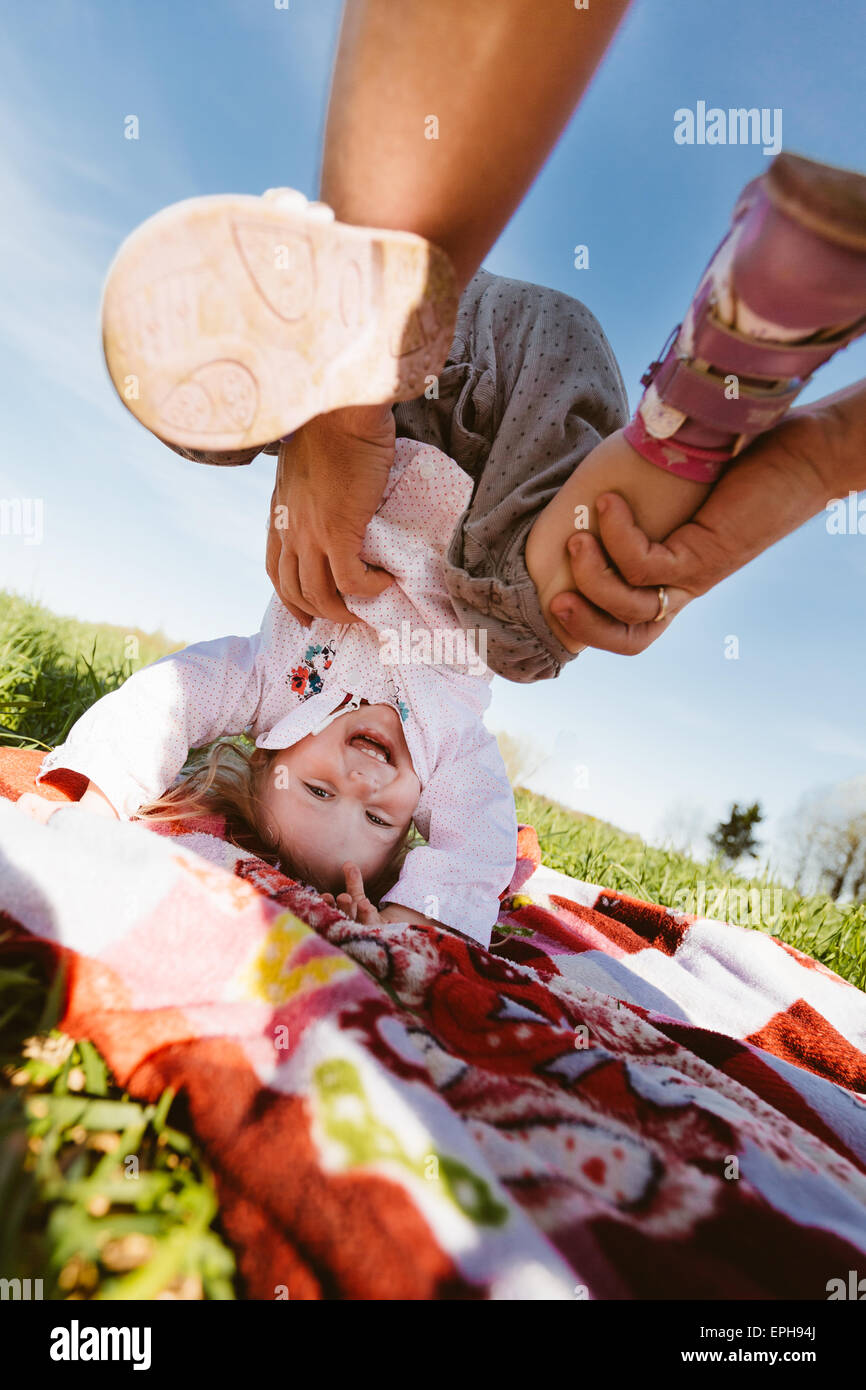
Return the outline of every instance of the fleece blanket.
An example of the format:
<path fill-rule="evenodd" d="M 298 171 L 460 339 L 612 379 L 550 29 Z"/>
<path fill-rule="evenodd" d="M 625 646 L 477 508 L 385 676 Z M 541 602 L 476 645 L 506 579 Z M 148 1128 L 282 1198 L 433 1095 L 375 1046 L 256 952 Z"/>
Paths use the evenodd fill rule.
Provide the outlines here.
<path fill-rule="evenodd" d="M 177 834 L 103 820 L 64 806 L 44 827 L 22 816 L 9 802 L 31 785 L 39 755 L 6 751 L 0 762 L 0 895 L 5 941 L 33 940 L 67 961 L 66 1033 L 92 1039 L 131 1095 L 152 1102 L 168 1084 L 184 1092 L 195 1133 L 216 1176 L 223 1228 L 235 1248 L 245 1296 L 254 1299 L 460 1299 L 827 1298 L 830 1283 L 866 1266 L 866 996 L 820 965 L 762 932 L 673 912 L 554 873 L 541 865 L 534 831 L 522 828 L 516 872 L 489 952 L 448 931 L 405 925 L 370 928 L 347 920 L 308 890 L 223 840 L 219 820 L 199 821 Z M 80 794 L 74 780 L 57 797 Z"/>

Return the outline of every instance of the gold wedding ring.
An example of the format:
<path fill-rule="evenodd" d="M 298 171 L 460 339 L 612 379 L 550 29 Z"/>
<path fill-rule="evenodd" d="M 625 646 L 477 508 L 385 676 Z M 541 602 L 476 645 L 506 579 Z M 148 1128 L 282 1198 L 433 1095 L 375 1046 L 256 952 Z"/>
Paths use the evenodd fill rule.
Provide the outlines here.
<path fill-rule="evenodd" d="M 653 621 L 657 623 L 663 622 L 667 615 L 669 604 L 668 594 L 665 586 L 659 586 L 658 591 L 659 609 Z"/>

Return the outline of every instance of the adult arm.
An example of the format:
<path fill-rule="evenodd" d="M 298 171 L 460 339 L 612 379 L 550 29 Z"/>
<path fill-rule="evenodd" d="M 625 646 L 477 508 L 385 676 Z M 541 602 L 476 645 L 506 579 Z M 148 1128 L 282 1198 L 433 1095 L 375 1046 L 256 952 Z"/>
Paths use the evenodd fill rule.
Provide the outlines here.
<path fill-rule="evenodd" d="M 692 519 L 661 542 L 651 542 L 635 523 L 627 502 L 614 493 L 598 500 L 600 543 L 589 533 L 576 534 L 568 543 L 576 592 L 563 594 L 551 603 L 551 610 L 576 642 L 624 655 L 642 653 L 669 625 L 652 621 L 659 608 L 657 586 L 667 586 L 670 617 L 825 508 L 830 499 L 866 487 L 866 380 L 790 413 L 784 422 L 755 442 L 728 470 Z"/>
<path fill-rule="evenodd" d="M 564 0 L 347 0 L 339 39 L 324 142 L 320 196 L 345 223 L 415 232 L 443 248 L 452 259 L 460 290 L 468 283 L 538 172 L 587 85 L 627 7 L 627 0 L 594 0 L 586 10 Z M 365 569 L 358 557 L 364 530 L 380 499 L 393 457 L 394 427 L 390 402 L 332 412 L 305 425 L 281 453 L 272 501 L 266 568 L 277 594 L 295 618 L 306 626 L 314 616 L 337 622 L 354 622 L 343 595 L 374 596 L 391 582 L 386 571 Z"/>
<path fill-rule="evenodd" d="M 343 222 L 415 232 L 442 247 L 451 257 L 461 290 L 467 284 L 528 189 L 590 81 L 626 9 L 629 0 L 596 0 L 580 10 L 569 0 L 423 0 L 346 0 L 331 90 L 325 136 L 320 196 Z"/>

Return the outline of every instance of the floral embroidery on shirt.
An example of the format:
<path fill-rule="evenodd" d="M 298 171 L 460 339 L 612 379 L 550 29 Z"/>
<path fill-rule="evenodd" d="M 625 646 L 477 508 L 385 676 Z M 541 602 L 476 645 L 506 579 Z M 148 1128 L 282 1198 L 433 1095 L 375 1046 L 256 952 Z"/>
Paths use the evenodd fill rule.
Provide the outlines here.
<path fill-rule="evenodd" d="M 400 689 L 393 675 L 389 673 L 386 678 L 386 685 L 388 689 L 389 698 L 399 714 L 402 722 L 406 722 L 409 716 L 409 707 L 405 701 L 401 698 Z"/>
<path fill-rule="evenodd" d="M 303 701 L 321 692 L 323 685 L 323 673 L 331 667 L 336 651 L 336 639 L 323 643 L 311 643 L 307 648 L 301 663 L 290 671 L 289 682 L 291 690 Z"/>

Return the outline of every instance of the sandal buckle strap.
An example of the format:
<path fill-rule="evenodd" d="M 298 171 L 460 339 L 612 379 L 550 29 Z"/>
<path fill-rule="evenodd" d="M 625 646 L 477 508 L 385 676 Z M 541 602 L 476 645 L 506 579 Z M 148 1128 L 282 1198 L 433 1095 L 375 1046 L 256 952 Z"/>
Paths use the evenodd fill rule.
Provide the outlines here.
<path fill-rule="evenodd" d="M 723 378 L 711 372 L 700 369 L 689 359 L 680 357 L 672 350 L 655 380 L 656 389 L 661 400 L 686 416 L 728 435 L 755 435 L 773 427 L 785 414 L 806 383 L 799 381 L 769 390 L 738 384 L 738 396 L 726 397 Z"/>
<path fill-rule="evenodd" d="M 718 372 L 779 382 L 794 380 L 803 383 L 834 354 L 866 331 L 866 316 L 830 339 L 806 344 L 783 344 L 751 338 L 719 322 L 707 307 L 697 320 L 689 358 L 712 364 Z"/>

